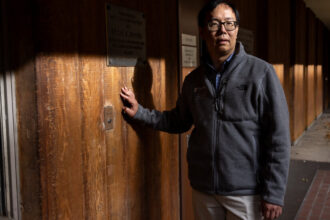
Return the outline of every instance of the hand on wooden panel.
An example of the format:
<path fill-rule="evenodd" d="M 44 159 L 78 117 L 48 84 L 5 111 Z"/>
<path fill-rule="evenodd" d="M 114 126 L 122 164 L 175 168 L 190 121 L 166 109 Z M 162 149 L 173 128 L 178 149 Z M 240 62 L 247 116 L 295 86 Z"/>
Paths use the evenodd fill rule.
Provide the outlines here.
<path fill-rule="evenodd" d="M 135 94 L 129 89 L 125 86 L 126 87 L 121 88 L 121 91 L 120 96 L 123 102 L 123 112 L 129 116 L 132 117 L 135 115 L 138 109 L 138 103 L 135 97 Z"/>

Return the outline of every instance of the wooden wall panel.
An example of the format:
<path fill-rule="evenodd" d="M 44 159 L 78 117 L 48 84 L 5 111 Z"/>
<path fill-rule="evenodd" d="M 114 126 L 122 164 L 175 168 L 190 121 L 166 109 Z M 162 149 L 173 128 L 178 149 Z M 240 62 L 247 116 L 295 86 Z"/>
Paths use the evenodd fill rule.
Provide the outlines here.
<path fill-rule="evenodd" d="M 42 202 L 43 219 L 55 219 L 59 217 L 63 219 L 84 218 L 84 190 L 83 167 L 81 129 L 80 94 L 78 85 L 79 79 L 77 72 L 78 60 L 76 56 L 68 57 L 64 58 L 55 56 L 43 57 L 38 57 L 36 65 L 38 88 L 38 98 L 39 140 L 41 164 Z"/>
<path fill-rule="evenodd" d="M 292 120 L 292 131 L 293 141 L 297 140 L 301 136 L 304 131 L 306 127 L 306 121 L 305 96 L 304 96 L 306 89 L 305 90 L 306 60 L 306 29 L 306 8 L 305 3 L 301 0 L 293 0 L 294 24 L 294 28 L 292 33 L 293 45 L 293 63 L 292 61 L 293 69 L 293 95 L 292 112 L 291 116 Z"/>
<path fill-rule="evenodd" d="M 291 38 L 291 5 L 290 1 L 284 0 L 277 1 L 268 1 L 267 8 L 267 18 L 268 22 L 267 39 L 267 60 L 273 65 L 276 72 L 282 84 L 286 97 L 289 109 L 290 114 L 291 116 L 293 111 L 292 92 L 293 87 L 292 84 L 293 81 L 290 67 L 291 65 L 291 46 L 290 42 Z M 290 117 L 291 135 L 291 139 L 293 139 L 292 122 L 292 117 Z"/>
<path fill-rule="evenodd" d="M 37 15 L 37 30 L 38 53 L 36 61 L 38 111 L 39 141 L 41 164 L 42 204 L 42 219 L 81 219 L 86 218 L 86 203 L 85 196 L 86 180 L 84 166 L 84 145 L 82 135 L 84 130 L 82 121 L 80 81 L 79 57 L 77 53 L 78 49 L 78 8 L 75 7 L 75 2 L 66 3 L 61 1 L 50 1 L 46 2 L 38 1 L 39 10 Z"/>
<path fill-rule="evenodd" d="M 85 215 L 87 219 L 107 219 L 109 215 L 108 200 L 109 196 L 107 192 L 107 146 L 105 140 L 105 135 L 103 122 L 104 102 L 104 86 L 103 75 L 105 67 L 105 58 L 101 55 L 105 53 L 106 43 L 100 36 L 105 36 L 104 28 L 105 14 L 104 15 L 105 7 L 104 1 L 94 1 L 93 6 L 90 1 L 84 1 L 79 3 L 78 11 L 79 21 L 79 37 L 78 41 L 79 55 L 79 62 L 78 69 L 80 77 L 79 84 L 80 91 L 81 125 L 81 133 L 83 164 L 82 168 L 83 172 L 84 183 Z"/>
<path fill-rule="evenodd" d="M 293 106 L 293 110 L 291 116 L 292 117 L 291 122 L 293 123 L 291 133 L 292 131 L 292 140 L 293 142 L 297 140 L 303 133 L 306 127 L 305 116 L 306 112 L 305 111 L 305 105 L 304 107 L 305 101 L 304 93 L 305 87 L 304 88 L 305 78 L 305 66 L 301 64 L 294 64 L 293 70 L 294 72 L 294 81 Z"/>
<path fill-rule="evenodd" d="M 329 62 L 329 54 L 330 50 L 329 39 L 330 41 L 329 31 L 327 28 L 324 32 L 324 43 L 323 58 L 322 63 L 323 61 L 323 66 L 324 84 L 324 109 L 326 109 L 330 108 L 330 81 Z"/>
<path fill-rule="evenodd" d="M 235 5 L 240 14 L 240 22 L 239 27 L 249 30 L 253 32 L 254 42 L 254 54 L 252 55 L 257 55 L 258 57 L 258 42 L 259 38 L 258 37 L 261 32 L 258 31 L 258 22 L 257 15 L 258 17 L 260 11 L 257 10 L 260 8 L 257 8 L 258 4 L 257 5 L 258 0 L 252 0 L 248 1 L 240 0 L 234 0 L 233 2 Z"/>
<path fill-rule="evenodd" d="M 316 25 L 316 64 L 315 68 L 316 78 L 315 82 L 316 84 L 315 98 L 316 112 L 316 117 L 318 117 L 323 111 L 323 67 L 322 63 L 323 57 L 323 50 L 324 46 L 323 39 L 323 23 L 319 20 L 317 20 Z"/>
<path fill-rule="evenodd" d="M 35 48 L 33 36 L 33 12 L 31 8 L 31 1 L 15 0 L 9 1 L 1 1 L 0 10 L 0 62 L 1 74 L 14 74 L 16 86 L 16 108 L 17 130 L 17 137 L 19 165 L 17 172 L 19 172 L 20 187 L 19 191 L 20 195 L 19 207 L 21 212 L 21 219 L 40 219 L 41 215 L 40 200 L 40 179 L 38 147 L 37 120 L 37 112 L 35 74 Z"/>
<path fill-rule="evenodd" d="M 287 97 L 287 101 L 290 102 L 289 91 L 290 83 L 289 79 L 290 73 L 289 74 L 290 60 L 290 41 L 291 33 L 290 20 L 291 16 L 290 6 L 290 2 L 285 0 L 281 0 L 279 1 L 269 1 L 268 4 L 268 57 L 268 61 L 272 63 L 277 70 L 277 74 L 284 88 Z"/>
<path fill-rule="evenodd" d="M 121 114 L 122 104 L 119 97 L 120 88 L 125 85 L 135 91 L 138 101 L 146 107 L 164 110 L 174 107 L 178 91 L 178 74 L 177 53 L 178 49 L 177 32 L 177 6 L 175 2 L 161 1 L 111 1 L 118 5 L 144 12 L 146 17 L 147 61 L 135 67 L 106 67 L 106 35 L 105 0 L 67 3 L 66 1 L 39 1 L 36 17 L 37 29 L 38 55 L 36 61 L 38 96 L 38 119 L 40 131 L 39 137 L 41 164 L 42 198 L 43 219 L 179 219 L 180 213 L 179 190 L 179 163 L 178 136 L 157 132 L 124 120 Z M 104 130 L 104 106 L 112 106 L 114 111 L 114 129 L 109 131 Z"/>
<path fill-rule="evenodd" d="M 316 37 L 315 16 L 310 9 L 307 9 L 307 59 L 307 63 L 306 94 L 306 101 L 307 119 L 306 117 L 307 122 L 307 126 L 308 126 L 313 122 L 316 117 L 315 100 L 315 73 L 316 51 Z"/>
<path fill-rule="evenodd" d="M 40 193 L 41 189 L 40 184 L 39 156 L 38 152 L 37 119 L 36 89 L 35 80 L 35 66 L 33 60 L 15 71 L 16 90 L 18 137 L 19 154 L 20 174 L 21 213 L 22 219 L 40 219 L 41 214 L 40 203 Z"/>
<path fill-rule="evenodd" d="M 144 161 L 145 157 L 144 150 L 145 146 L 139 143 L 138 137 L 129 124 L 122 120 L 121 109 L 121 102 L 118 98 L 118 92 L 123 85 L 127 85 L 132 90 L 132 86 L 129 79 L 132 79 L 134 74 L 134 68 L 110 68 L 105 70 L 104 77 L 104 101 L 105 106 L 114 106 L 114 129 L 106 132 L 106 144 L 108 147 L 107 158 L 108 156 L 107 165 L 108 193 L 109 200 L 108 205 L 110 219 L 140 219 L 144 214 L 146 207 L 144 203 L 144 197 L 146 197 L 144 186 L 145 182 L 144 173 Z M 142 127 L 138 128 L 143 131 Z"/>

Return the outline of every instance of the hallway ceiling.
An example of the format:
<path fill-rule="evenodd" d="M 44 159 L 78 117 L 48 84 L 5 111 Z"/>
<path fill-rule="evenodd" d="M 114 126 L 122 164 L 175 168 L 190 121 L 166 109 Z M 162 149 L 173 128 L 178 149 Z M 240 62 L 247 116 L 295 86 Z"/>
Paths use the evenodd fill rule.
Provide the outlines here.
<path fill-rule="evenodd" d="M 330 31 L 330 0 L 304 0 L 306 4 L 306 6 L 312 10 L 315 14 L 327 27 Z"/>

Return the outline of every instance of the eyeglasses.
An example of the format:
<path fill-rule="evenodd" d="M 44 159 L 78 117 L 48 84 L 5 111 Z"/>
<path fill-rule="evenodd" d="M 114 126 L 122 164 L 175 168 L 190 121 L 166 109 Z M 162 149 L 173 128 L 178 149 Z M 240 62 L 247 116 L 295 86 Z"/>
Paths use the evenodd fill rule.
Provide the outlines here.
<path fill-rule="evenodd" d="M 236 21 L 229 21 L 221 22 L 213 20 L 208 23 L 208 30 L 212 32 L 213 32 L 217 31 L 221 29 L 221 25 L 224 25 L 225 30 L 227 31 L 231 31 L 235 30 L 238 24 L 238 22 Z"/>

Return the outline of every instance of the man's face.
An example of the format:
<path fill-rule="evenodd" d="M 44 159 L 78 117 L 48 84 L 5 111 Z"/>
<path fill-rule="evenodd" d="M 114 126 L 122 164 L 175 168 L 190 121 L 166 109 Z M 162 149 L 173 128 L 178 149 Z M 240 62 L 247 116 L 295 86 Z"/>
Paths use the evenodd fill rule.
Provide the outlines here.
<path fill-rule="evenodd" d="M 207 24 L 202 28 L 200 28 L 200 32 L 201 36 L 206 42 L 207 48 L 211 56 L 220 56 L 229 55 L 234 52 L 235 48 L 238 30 L 238 27 L 230 31 L 225 29 L 224 25 L 221 25 L 218 31 L 210 31 L 208 27 L 208 23 L 212 21 L 216 23 L 230 21 L 236 21 L 236 17 L 234 12 L 228 5 L 224 4 L 219 4 L 214 10 L 207 15 L 205 20 Z"/>

